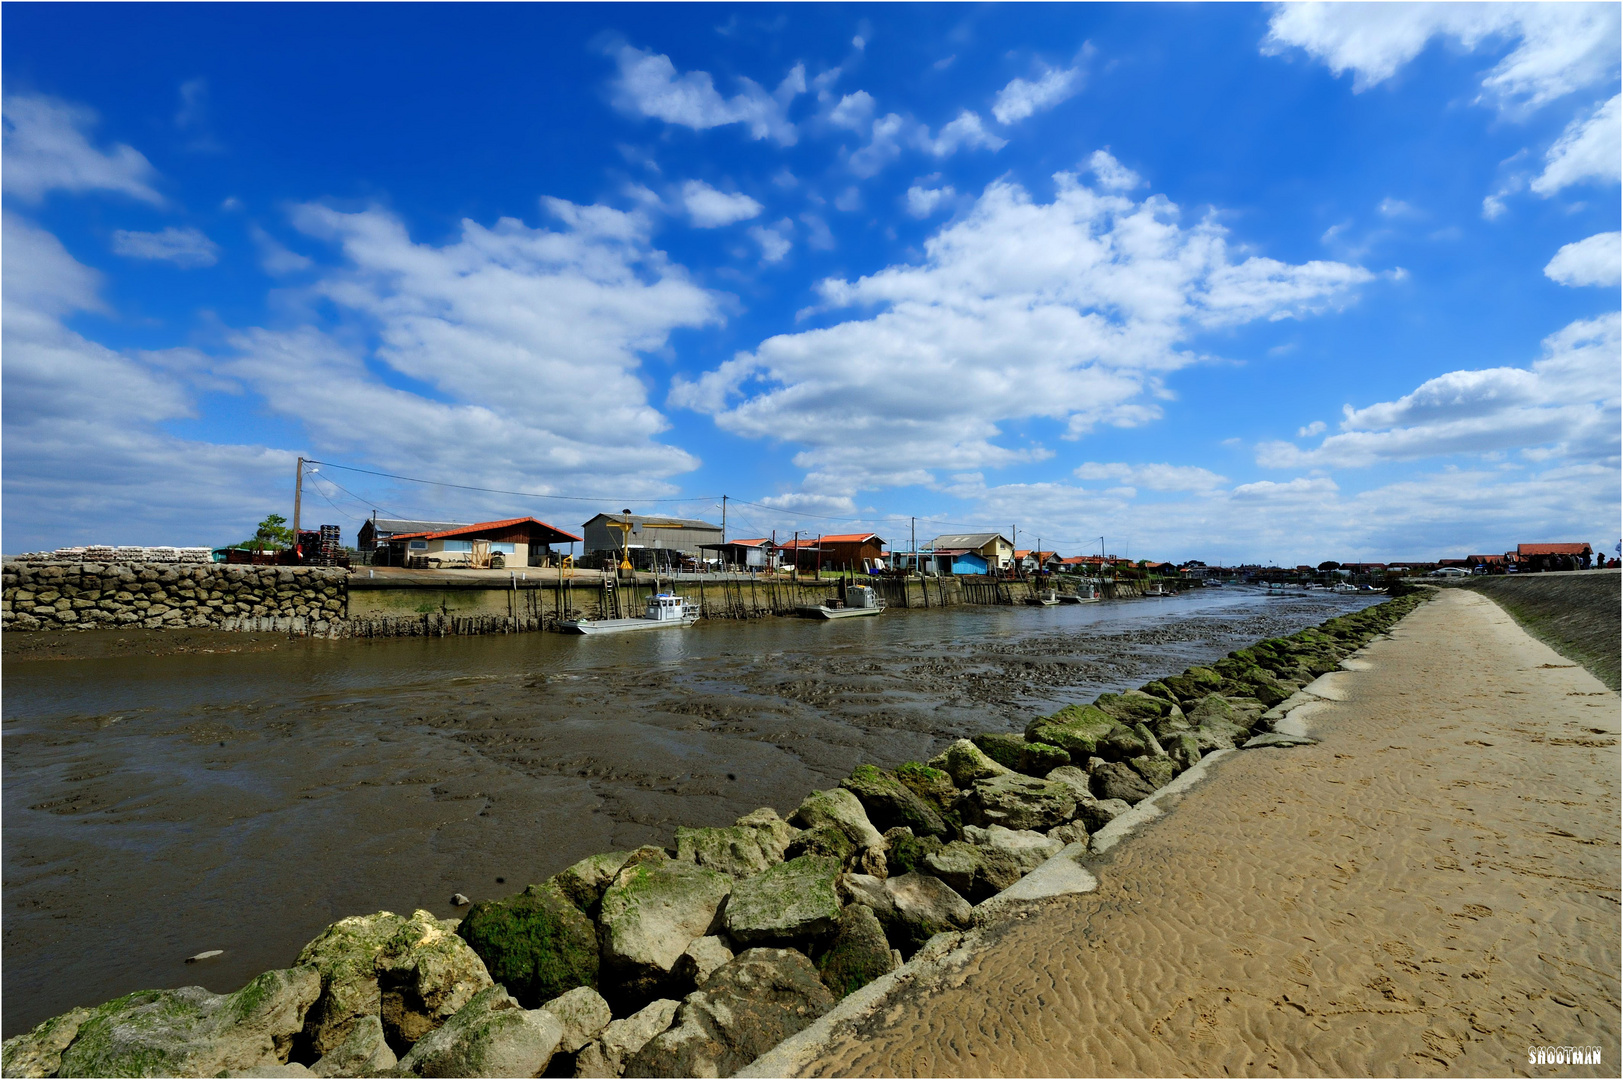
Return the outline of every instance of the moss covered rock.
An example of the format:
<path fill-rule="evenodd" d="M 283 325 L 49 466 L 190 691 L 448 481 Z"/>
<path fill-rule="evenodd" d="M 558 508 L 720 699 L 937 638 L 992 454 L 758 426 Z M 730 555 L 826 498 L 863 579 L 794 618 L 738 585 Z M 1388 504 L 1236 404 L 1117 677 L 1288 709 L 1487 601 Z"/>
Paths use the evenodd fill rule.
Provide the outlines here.
<path fill-rule="evenodd" d="M 887 846 L 887 869 L 889 874 L 905 874 L 921 868 L 924 857 L 935 851 L 939 851 L 943 846 L 941 839 L 932 836 L 916 837 L 907 829 L 889 829 L 884 835 Z"/>
<path fill-rule="evenodd" d="M 599 963 L 599 945 L 594 924 L 554 884 L 533 885 L 517 895 L 472 905 L 456 931 L 480 957 L 492 978 L 506 988 L 524 1008 L 532 1008 L 578 987 L 596 987 Z"/>
<path fill-rule="evenodd" d="M 1169 756 L 1144 756 L 1131 759 L 1126 763 L 1151 786 L 1152 791 L 1163 787 L 1176 777 L 1179 768 Z"/>
<path fill-rule="evenodd" d="M 627 865 L 604 894 L 599 923 L 604 962 L 609 969 L 601 983 L 610 1001 L 645 1000 L 669 981 L 674 964 L 693 940 L 710 933 L 719 925 L 719 911 L 736 884 L 731 876 L 682 861 Z"/>
<path fill-rule="evenodd" d="M 791 818 L 792 823 L 807 829 L 830 825 L 840 828 L 858 848 L 877 848 L 882 846 L 881 834 L 872 824 L 861 802 L 849 791 L 843 788 L 836 788 L 824 791 L 816 791 L 806 797 Z"/>
<path fill-rule="evenodd" d="M 1050 716 L 1037 718 L 1029 723 L 1025 732 L 1027 740 L 1059 747 L 1068 753 L 1073 764 L 1084 765 L 1089 757 L 1098 755 L 1101 743 L 1113 733 L 1124 729 L 1120 721 L 1092 705 L 1072 705 L 1060 710 Z"/>
<path fill-rule="evenodd" d="M 449 1019 L 480 991 L 495 985 L 481 959 L 457 933 L 457 920 L 437 920 L 431 912 L 419 909 L 385 942 L 376 960 L 381 1001 L 380 1016 L 392 1047 L 408 1048 Z"/>
<path fill-rule="evenodd" d="M 1209 667 L 1197 666 L 1189 669 L 1181 675 L 1170 677 L 1161 681 L 1180 703 L 1199 700 L 1207 694 L 1215 691 L 1222 685 L 1222 676 Z"/>
<path fill-rule="evenodd" d="M 426 1077 L 536 1077 L 543 1072 L 558 1047 L 564 1028 L 556 1016 L 541 1010 L 526 1010 L 501 988 L 492 986 L 479 992 L 441 1026 L 424 1036 L 399 1063 L 400 1073 Z"/>
<path fill-rule="evenodd" d="M 909 828 L 917 835 L 945 836 L 950 832 L 949 827 L 930 805 L 892 774 L 871 765 L 861 765 L 839 785 L 854 795 L 862 805 L 871 824 L 880 831 L 900 826 Z"/>
<path fill-rule="evenodd" d="M 139 992 L 116 999 L 88 1012 L 63 1051 L 55 1075 L 73 1077 L 207 1076 L 285 1063 L 308 1010 L 321 992 L 321 978 L 313 966 L 300 967 L 263 973 L 234 994 L 216 995 L 201 987 Z"/>
<path fill-rule="evenodd" d="M 862 905 L 850 905 L 842 911 L 836 931 L 826 951 L 817 958 L 817 969 L 823 982 L 836 998 L 842 998 L 894 969 L 895 961 L 883 928 L 872 910 Z"/>
<path fill-rule="evenodd" d="M 15 1036 L 0 1045 L 0 1075 L 7 1077 L 46 1077 L 55 1076 L 60 1065 L 62 1052 L 72 1041 L 82 1023 L 93 1014 L 94 1010 L 86 1008 L 75 1008 L 64 1014 L 48 1019 L 29 1032 Z"/>
<path fill-rule="evenodd" d="M 984 826 L 1001 825 L 1011 829 L 1045 830 L 1070 819 L 1075 813 L 1076 797 L 1068 785 L 1015 774 L 976 780 L 972 806 L 976 824 Z"/>
<path fill-rule="evenodd" d="M 1107 714 L 1125 722 L 1152 721 L 1166 716 L 1176 705 L 1166 698 L 1151 695 L 1139 690 L 1130 690 L 1120 694 L 1103 694 L 1094 702 L 1094 706 Z"/>
<path fill-rule="evenodd" d="M 986 733 L 972 737 L 974 744 L 995 761 L 1017 772 L 1040 777 L 1055 768 L 1070 763 L 1070 756 L 1067 751 L 1051 744 L 1030 741 L 1021 735 L 1000 733 Z"/>
<path fill-rule="evenodd" d="M 631 856 L 631 852 L 611 852 L 586 857 L 548 880 L 576 907 L 589 918 L 595 918 L 604 892 L 615 876 Z"/>
<path fill-rule="evenodd" d="M 405 917 L 385 910 L 368 915 L 348 917 L 332 924 L 300 951 L 296 963 L 313 965 L 320 974 L 321 994 L 306 1016 L 304 1035 L 315 1053 L 322 1056 L 343 1044 L 356 1024 L 366 1017 L 381 1015 L 381 1001 L 376 964 L 384 946 L 407 921 Z"/>
<path fill-rule="evenodd" d="M 781 860 L 780 852 L 763 850 L 759 831 L 750 827 L 733 826 L 718 828 L 700 828 L 678 827 L 675 832 L 678 859 L 687 861 L 743 879 L 759 873 Z"/>
<path fill-rule="evenodd" d="M 990 758 L 970 740 L 959 738 L 929 762 L 930 766 L 946 773 L 958 789 L 968 789 L 977 780 L 1007 774 L 1013 771 Z"/>
<path fill-rule="evenodd" d="M 813 829 L 804 830 L 798 834 L 785 851 L 786 859 L 791 860 L 804 856 L 832 857 L 848 867 L 852 864 L 858 850 L 844 831 L 831 824 Z"/>
<path fill-rule="evenodd" d="M 836 882 L 844 867 L 838 859 L 808 855 L 791 859 L 737 885 L 728 900 L 724 916 L 726 932 L 733 940 L 746 945 L 799 942 L 826 936 L 835 929 L 841 908 Z"/>

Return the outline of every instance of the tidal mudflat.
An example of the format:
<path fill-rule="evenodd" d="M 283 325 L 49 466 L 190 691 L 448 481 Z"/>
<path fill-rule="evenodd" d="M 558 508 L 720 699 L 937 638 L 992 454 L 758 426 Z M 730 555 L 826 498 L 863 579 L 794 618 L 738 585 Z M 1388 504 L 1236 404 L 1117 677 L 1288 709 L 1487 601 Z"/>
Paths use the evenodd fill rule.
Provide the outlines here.
<path fill-rule="evenodd" d="M 1379 599 L 1316 594 L 1284 599 L 1236 588 L 1077 608 L 952 608 L 832 625 L 783 619 L 709 624 L 649 639 L 567 639 L 552 635 L 369 641 L 248 640 L 232 634 L 149 637 L 21 651 L 6 642 L 4 740 L 5 1036 L 77 1004 L 95 1003 L 138 988 L 198 983 L 223 992 L 286 960 L 321 927 L 347 914 L 422 907 L 451 916 L 450 895 L 502 896 L 594 852 L 670 842 L 675 825 L 721 825 L 760 805 L 791 810 L 809 790 L 831 786 L 863 760 L 885 765 L 928 757 L 950 739 L 982 730 L 1020 730 L 1031 715 L 1207 661 L 1260 639 L 1297 630 Z M 216 948 L 222 955 L 188 967 L 183 958 Z"/>

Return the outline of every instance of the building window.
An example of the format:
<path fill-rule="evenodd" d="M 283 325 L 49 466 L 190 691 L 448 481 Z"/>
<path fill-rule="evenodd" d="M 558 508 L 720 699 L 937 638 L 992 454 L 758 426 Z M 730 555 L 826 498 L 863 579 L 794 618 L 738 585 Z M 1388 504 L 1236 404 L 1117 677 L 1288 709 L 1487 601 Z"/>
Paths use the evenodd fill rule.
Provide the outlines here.
<path fill-rule="evenodd" d="M 443 551 L 449 553 L 472 553 L 474 540 L 445 540 L 443 544 Z M 492 552 L 498 552 L 510 555 L 516 554 L 515 544 L 511 542 L 490 542 L 489 547 Z"/>
<path fill-rule="evenodd" d="M 409 550 L 417 551 L 426 550 L 428 546 L 427 540 L 410 540 L 408 544 Z"/>

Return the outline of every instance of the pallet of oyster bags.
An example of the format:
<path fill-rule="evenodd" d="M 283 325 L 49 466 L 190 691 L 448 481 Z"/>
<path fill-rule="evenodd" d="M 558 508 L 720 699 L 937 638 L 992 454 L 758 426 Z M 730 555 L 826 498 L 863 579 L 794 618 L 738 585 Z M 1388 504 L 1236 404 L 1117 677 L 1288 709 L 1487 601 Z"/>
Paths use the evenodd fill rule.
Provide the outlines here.
<path fill-rule="evenodd" d="M 145 548 L 145 561 L 166 563 L 179 561 L 179 552 L 177 548 L 166 546 Z"/>
<path fill-rule="evenodd" d="M 83 559 L 88 562 L 95 562 L 104 563 L 113 561 L 115 557 L 115 548 L 108 545 L 87 545 L 84 550 Z"/>
<path fill-rule="evenodd" d="M 138 546 L 122 546 L 115 549 L 115 560 L 123 562 L 140 562 L 146 560 L 146 549 Z"/>
<path fill-rule="evenodd" d="M 179 561 L 185 563 L 199 564 L 212 562 L 212 549 L 205 547 L 185 547 L 178 549 Z"/>

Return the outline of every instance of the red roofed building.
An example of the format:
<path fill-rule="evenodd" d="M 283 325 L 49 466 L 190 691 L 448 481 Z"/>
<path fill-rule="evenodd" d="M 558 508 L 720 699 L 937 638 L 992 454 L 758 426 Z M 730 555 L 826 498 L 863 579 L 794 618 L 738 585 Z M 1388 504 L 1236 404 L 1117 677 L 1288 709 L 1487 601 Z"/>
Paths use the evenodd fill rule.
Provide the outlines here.
<path fill-rule="evenodd" d="M 532 517 L 523 517 L 454 527 L 438 531 L 394 534 L 381 544 L 378 552 L 388 549 L 388 564 L 398 565 L 441 566 L 472 565 L 477 553 L 501 554 L 505 563 L 511 566 L 541 565 L 555 543 L 580 542 L 581 537 L 563 531 Z"/>
<path fill-rule="evenodd" d="M 1591 566 L 1592 548 L 1588 543 L 1519 543 L 1513 560 L 1522 567 L 1533 571 L 1554 570 L 1572 570 Z"/>

